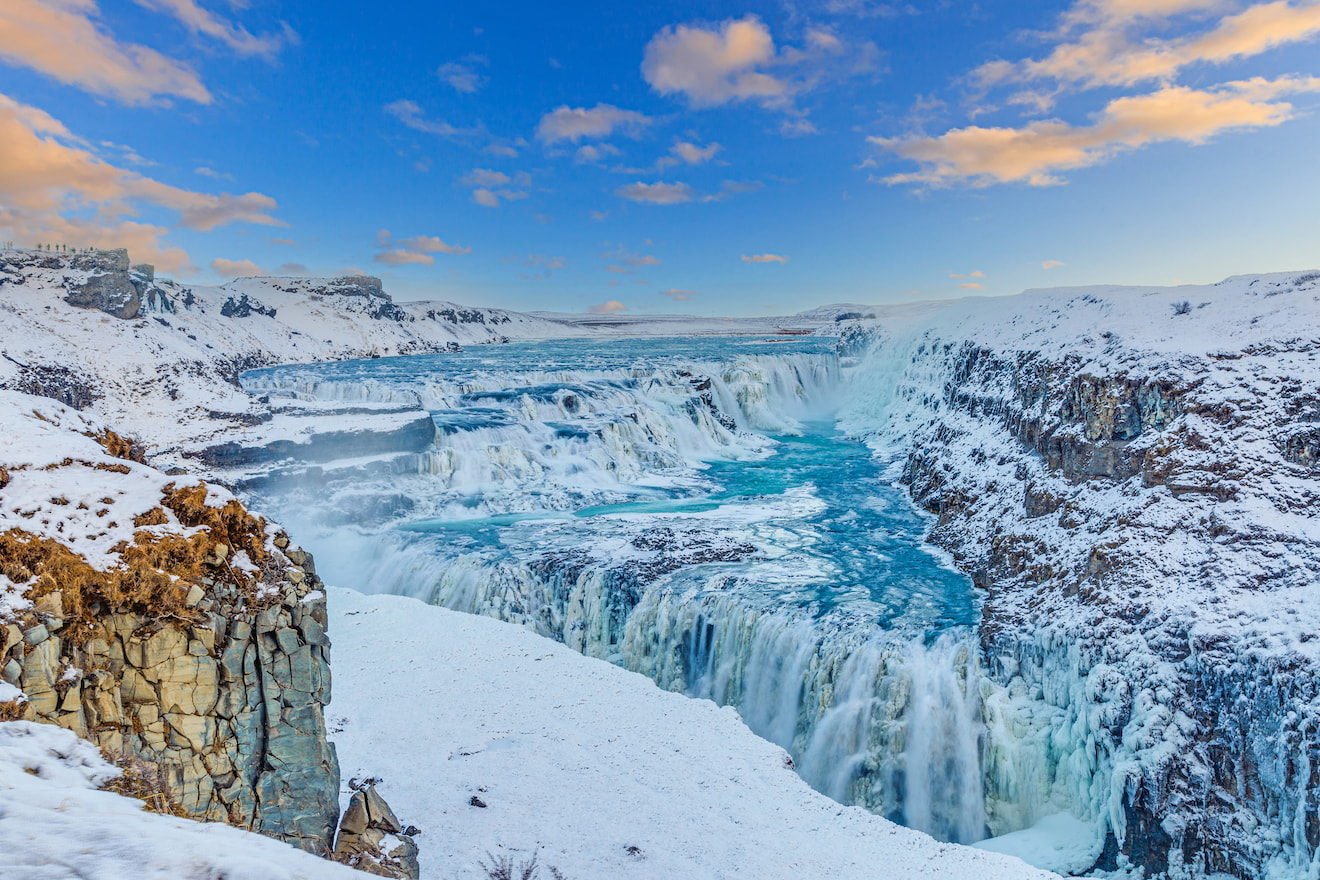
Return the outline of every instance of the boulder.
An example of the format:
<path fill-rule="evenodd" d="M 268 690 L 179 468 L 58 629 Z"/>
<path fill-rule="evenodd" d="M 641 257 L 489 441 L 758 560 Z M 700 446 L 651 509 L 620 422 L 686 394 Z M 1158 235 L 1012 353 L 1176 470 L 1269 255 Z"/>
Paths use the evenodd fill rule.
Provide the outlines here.
<path fill-rule="evenodd" d="M 126 272 L 108 272 L 91 276 L 84 282 L 78 283 L 71 281 L 67 283 L 65 301 L 71 305 L 82 308 L 95 308 L 115 318 L 130 319 L 137 317 L 142 308 L 142 301 L 138 288 Z"/>

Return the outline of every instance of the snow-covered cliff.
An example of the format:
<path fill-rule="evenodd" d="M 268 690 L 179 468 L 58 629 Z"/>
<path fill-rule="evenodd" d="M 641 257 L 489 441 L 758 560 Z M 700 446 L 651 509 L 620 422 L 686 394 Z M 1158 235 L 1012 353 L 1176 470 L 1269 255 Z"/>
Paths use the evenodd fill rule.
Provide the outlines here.
<path fill-rule="evenodd" d="M 238 374 L 262 365 L 446 351 L 465 345 L 504 342 L 511 337 L 580 335 L 583 331 L 518 313 L 437 302 L 394 303 L 383 291 L 379 279 L 353 276 L 334 279 L 244 278 L 221 287 L 195 287 L 155 278 L 150 266 L 132 266 L 126 251 L 69 254 L 0 250 L 0 318 L 6 331 L 0 338 L 0 387 L 47 396 L 94 414 L 143 438 L 152 452 L 268 420 L 270 413 L 236 386 Z M 120 422 L 131 414 L 131 426 Z"/>
<path fill-rule="evenodd" d="M 1316 455 L 1320 421 L 1320 272 L 1232 278 L 1206 287 L 1073 289 L 951 304 L 932 314 L 885 315 L 853 327 L 844 337 L 853 352 L 866 348 L 843 423 L 906 455 L 905 477 L 916 500 L 939 517 L 930 539 L 949 550 L 987 592 L 980 631 L 988 680 L 985 690 L 987 805 L 991 829 L 1021 828 L 1064 809 L 1091 821 L 1104 843 L 1101 866 L 1127 858 L 1152 870 L 1226 872 L 1239 876 L 1314 876 L 1320 835 L 1316 795 L 1320 756 L 1320 605 L 1315 589 L 1320 575 L 1320 475 Z"/>

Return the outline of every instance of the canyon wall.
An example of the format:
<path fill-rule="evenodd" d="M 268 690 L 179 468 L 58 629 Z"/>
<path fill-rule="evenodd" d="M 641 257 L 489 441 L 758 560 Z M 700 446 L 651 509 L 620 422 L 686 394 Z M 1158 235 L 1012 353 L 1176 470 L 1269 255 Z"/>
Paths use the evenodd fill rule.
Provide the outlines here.
<path fill-rule="evenodd" d="M 1064 809 L 1095 822 L 1107 835 L 1098 866 L 1111 869 L 1124 860 L 1153 872 L 1223 872 L 1242 877 L 1292 876 L 1313 866 L 1320 841 L 1316 788 L 1320 756 L 1320 665 L 1316 645 L 1320 541 L 1313 515 L 1320 497 L 1320 472 L 1306 450 L 1320 420 L 1315 276 L 1282 276 L 1227 281 L 1189 312 L 1165 302 L 1170 292 L 1110 291 L 1028 299 L 991 318 L 988 308 L 914 328 L 872 327 L 872 403 L 890 408 L 876 442 L 905 456 L 904 478 L 917 502 L 937 517 L 929 539 L 950 552 L 985 592 L 980 634 L 987 686 L 986 804 L 992 832 L 1015 830 Z"/>

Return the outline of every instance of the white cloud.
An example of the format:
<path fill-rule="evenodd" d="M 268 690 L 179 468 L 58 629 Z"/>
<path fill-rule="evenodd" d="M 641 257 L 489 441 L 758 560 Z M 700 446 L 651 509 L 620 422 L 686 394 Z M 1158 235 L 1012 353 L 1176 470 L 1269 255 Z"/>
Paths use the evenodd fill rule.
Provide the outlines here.
<path fill-rule="evenodd" d="M 511 175 L 496 170 L 477 168 L 458 180 L 459 185 L 473 189 L 471 200 L 475 203 L 486 207 L 497 208 L 504 202 L 526 198 L 528 194 L 527 189 L 531 184 L 531 175 L 525 172 L 521 172 Z"/>
<path fill-rule="evenodd" d="M 671 146 L 671 153 L 689 165 L 703 164 L 713 159 L 721 149 L 721 144 L 712 142 L 704 147 L 699 147 L 691 142 L 681 141 Z"/>
<path fill-rule="evenodd" d="M 411 100 L 401 99 L 385 105 L 384 109 L 387 114 L 393 116 L 406 126 L 414 130 L 452 140 L 462 140 L 471 138 L 481 133 L 481 128 L 461 128 L 453 126 L 442 120 L 433 120 L 427 119 L 421 107 Z"/>
<path fill-rule="evenodd" d="M 628 311 L 628 307 L 622 303 L 616 300 L 611 300 L 601 304 L 589 306 L 587 311 L 592 314 L 604 315 L 617 314 Z"/>
<path fill-rule="evenodd" d="M 296 43 L 299 37 L 286 25 L 280 34 L 254 35 L 241 26 L 199 6 L 194 0 L 134 0 L 142 7 L 170 15 L 181 23 L 194 35 L 205 35 L 223 43 L 239 55 L 274 57 L 287 43 Z M 66 2 L 86 2 L 86 0 L 62 0 Z"/>
<path fill-rule="evenodd" d="M 615 194 L 630 201 L 660 205 L 673 205 L 691 201 L 694 195 L 691 187 L 684 183 L 666 183 L 662 182 L 652 183 L 637 182 L 616 188 Z"/>
<path fill-rule="evenodd" d="M 638 137 L 654 122 L 652 118 L 638 112 L 626 110 L 607 104 L 598 103 L 594 108 L 574 108 L 564 105 L 544 115 L 538 124 L 537 138 L 548 145 L 567 140 L 575 144 L 583 140 L 598 140 L 608 138 L 617 130 L 631 137 Z"/>
<path fill-rule="evenodd" d="M 647 43 L 641 68 L 644 79 L 659 94 L 684 96 L 693 107 L 711 107 L 738 101 L 753 101 L 766 107 L 800 115 L 794 104 L 794 97 L 825 84 L 876 70 L 879 50 L 867 40 L 850 44 L 829 28 L 808 28 L 805 48 L 776 47 L 769 28 L 754 14 L 738 19 L 729 19 L 715 25 L 683 24 L 664 28 Z M 787 127 L 790 134 L 807 134 L 809 123 L 801 121 Z"/>
<path fill-rule="evenodd" d="M 768 253 L 767 254 L 751 255 L 753 256 L 742 255 L 741 260 L 745 263 L 759 264 L 774 263 L 788 263 L 789 257 Z"/>
<path fill-rule="evenodd" d="M 460 93 L 469 94 L 477 92 L 486 82 L 488 78 L 478 72 L 477 66 L 487 66 L 489 62 L 484 56 L 476 54 L 470 54 L 458 62 L 448 62 L 440 66 L 437 70 L 437 76 Z"/>
<path fill-rule="evenodd" d="M 727 180 L 722 183 L 720 191 L 702 197 L 702 202 L 712 202 L 721 201 L 731 196 L 758 191 L 765 186 L 761 181 L 741 181 Z"/>
<path fill-rule="evenodd" d="M 621 151 L 612 145 L 607 143 L 587 144 L 582 146 L 576 151 L 574 160 L 575 164 L 596 164 L 606 157 L 616 157 L 621 155 Z"/>

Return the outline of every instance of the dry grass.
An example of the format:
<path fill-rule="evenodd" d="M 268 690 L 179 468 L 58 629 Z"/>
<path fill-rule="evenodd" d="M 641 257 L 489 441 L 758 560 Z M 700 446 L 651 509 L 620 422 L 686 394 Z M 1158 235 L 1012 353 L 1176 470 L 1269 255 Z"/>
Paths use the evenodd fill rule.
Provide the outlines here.
<path fill-rule="evenodd" d="M 91 435 L 111 456 L 138 463 L 145 463 L 145 451 L 143 446 L 131 438 L 124 437 L 107 428 L 97 435 Z"/>
<path fill-rule="evenodd" d="M 129 754 L 115 754 L 102 750 L 106 760 L 121 770 L 121 775 L 103 784 L 100 789 L 143 801 L 145 811 L 184 818 L 189 818 L 188 812 L 171 797 L 164 771 L 159 765 Z"/>
<path fill-rule="evenodd" d="M 25 594 L 32 599 L 60 590 L 68 625 L 67 636 L 77 645 L 103 634 L 92 606 L 129 610 L 157 618 L 172 617 L 191 621 L 196 615 L 184 604 L 190 587 L 205 577 L 229 583 L 255 599 L 257 578 L 216 558 L 216 548 L 222 544 L 229 548 L 229 556 L 243 550 L 257 567 L 271 570 L 273 561 L 266 547 L 265 521 L 248 513 L 236 499 L 217 509 L 206 505 L 206 485 L 177 488 L 171 483 L 164 488 L 163 503 L 188 530 L 201 529 L 190 536 L 175 534 L 157 535 L 144 527 L 169 522 L 161 507 L 135 519 L 135 525 L 143 529 L 135 533 L 133 543 L 122 542 L 116 549 L 123 562 L 117 569 L 98 571 L 60 542 L 18 529 L 0 532 L 0 573 L 16 583 L 28 585 Z"/>
<path fill-rule="evenodd" d="M 0 703 L 0 722 L 15 721 L 24 720 L 28 703 L 19 699 L 5 703 Z"/>

